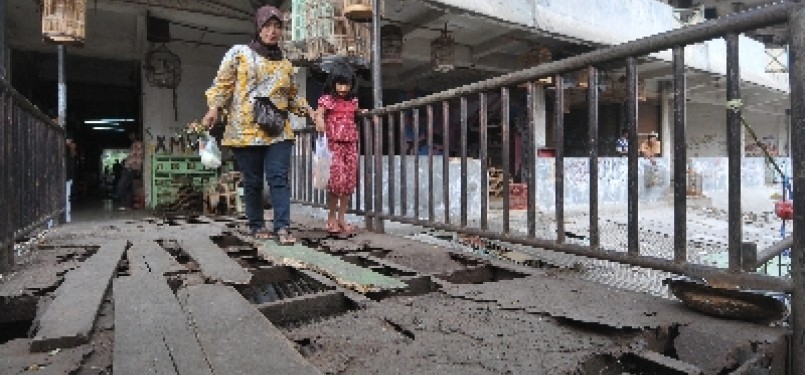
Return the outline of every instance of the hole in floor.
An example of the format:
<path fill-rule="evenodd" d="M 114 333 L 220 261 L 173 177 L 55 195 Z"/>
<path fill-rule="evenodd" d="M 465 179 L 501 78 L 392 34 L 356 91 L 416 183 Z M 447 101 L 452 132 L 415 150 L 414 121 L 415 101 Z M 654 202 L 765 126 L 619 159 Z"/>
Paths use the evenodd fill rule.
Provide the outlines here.
<path fill-rule="evenodd" d="M 365 257 L 352 255 L 348 256 L 342 256 L 342 259 L 347 262 L 361 267 L 369 269 L 384 276 L 395 277 L 415 276 L 416 272 L 401 270 L 385 264 L 380 263 Z"/>
<path fill-rule="evenodd" d="M 4 344 L 14 339 L 27 338 L 33 321 L 15 321 L 11 322 L 0 323 L 0 345 Z"/>
<path fill-rule="evenodd" d="M 129 264 L 127 260 L 122 260 L 118 265 L 116 272 L 117 277 L 126 276 L 130 276 L 130 271 Z"/>
<path fill-rule="evenodd" d="M 262 275 L 252 280 L 253 284 L 248 286 L 240 287 L 239 291 L 244 298 L 255 304 L 261 304 L 311 294 L 313 294 L 333 289 L 331 286 L 325 285 L 304 274 L 289 267 L 276 267 L 270 270 L 265 270 L 271 275 Z M 270 280 L 273 275 L 274 280 Z"/>
<path fill-rule="evenodd" d="M 184 265 L 190 269 L 197 269 L 197 267 L 191 267 L 194 263 L 189 255 L 187 255 L 176 240 L 168 239 L 159 239 L 155 241 L 177 260 L 178 263 Z"/>
<path fill-rule="evenodd" d="M 455 271 L 448 274 L 436 275 L 439 279 L 455 284 L 477 284 L 489 282 L 495 282 L 505 280 L 509 280 L 526 277 L 527 275 L 522 273 L 487 264 L 471 267 L 464 269 Z"/>
<path fill-rule="evenodd" d="M 212 236 L 211 239 L 215 244 L 222 248 L 235 247 L 252 247 L 252 245 L 229 233 L 227 233 L 217 236 Z"/>

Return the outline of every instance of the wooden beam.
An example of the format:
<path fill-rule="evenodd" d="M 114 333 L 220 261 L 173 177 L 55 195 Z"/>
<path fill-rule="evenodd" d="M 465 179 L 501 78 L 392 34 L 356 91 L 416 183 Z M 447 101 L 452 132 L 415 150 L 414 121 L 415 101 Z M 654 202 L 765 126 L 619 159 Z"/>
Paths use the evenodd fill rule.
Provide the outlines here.
<path fill-rule="evenodd" d="M 182 266 L 164 249 L 155 242 L 151 240 L 134 240 L 131 246 L 127 252 L 127 257 L 129 261 L 129 269 L 132 275 L 139 275 L 145 273 L 155 273 L 160 275 L 184 273 L 188 270 Z"/>
<path fill-rule="evenodd" d="M 146 273 L 136 276 L 119 278 L 114 281 L 114 335 L 113 370 L 116 375 L 154 374 L 179 375 L 212 374 L 210 366 L 180 305 L 163 276 L 157 273 Z"/>
<path fill-rule="evenodd" d="M 65 348 L 77 346 L 88 342 L 99 310 L 114 275 L 126 249 L 127 240 L 114 240 L 106 243 L 101 246 L 97 253 L 84 262 L 79 268 L 67 273 L 64 281 L 56 291 L 54 299 L 37 323 L 39 328 L 35 337 L 31 342 L 31 351 L 48 351 L 58 348 Z"/>
<path fill-rule="evenodd" d="M 215 374 L 239 375 L 262 374 L 304 375 L 321 373 L 298 353 L 288 339 L 253 305 L 247 301 L 231 286 L 204 284 L 181 289 L 178 294 L 199 341 Z"/>
<path fill-rule="evenodd" d="M 231 258 L 206 235 L 200 234 L 196 232 L 192 232 L 185 236 L 180 236 L 177 240 L 181 248 L 194 260 L 198 263 L 202 273 L 206 278 L 219 282 L 234 284 L 249 284 L 252 275 Z"/>

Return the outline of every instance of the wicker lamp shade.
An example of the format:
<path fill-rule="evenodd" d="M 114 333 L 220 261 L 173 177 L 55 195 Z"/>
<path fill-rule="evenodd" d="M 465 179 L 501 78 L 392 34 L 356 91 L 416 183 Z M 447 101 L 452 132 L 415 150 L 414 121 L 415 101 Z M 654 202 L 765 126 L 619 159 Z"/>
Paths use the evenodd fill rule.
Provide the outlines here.
<path fill-rule="evenodd" d="M 431 42 L 431 60 L 434 71 L 441 72 L 447 72 L 453 70 L 455 67 L 455 41 L 445 27 L 440 36 Z"/>
<path fill-rule="evenodd" d="M 83 45 L 85 41 L 86 7 L 86 0 L 45 0 L 43 4 L 42 15 L 42 33 L 45 40 L 49 42 L 60 44 Z"/>
<path fill-rule="evenodd" d="M 357 22 L 371 22 L 373 13 L 372 6 L 372 0 L 344 0 L 344 16 L 348 19 Z"/>
<path fill-rule="evenodd" d="M 402 30 L 398 25 L 388 24 L 381 27 L 381 60 L 383 64 L 402 64 L 403 60 L 402 57 L 403 35 Z"/>

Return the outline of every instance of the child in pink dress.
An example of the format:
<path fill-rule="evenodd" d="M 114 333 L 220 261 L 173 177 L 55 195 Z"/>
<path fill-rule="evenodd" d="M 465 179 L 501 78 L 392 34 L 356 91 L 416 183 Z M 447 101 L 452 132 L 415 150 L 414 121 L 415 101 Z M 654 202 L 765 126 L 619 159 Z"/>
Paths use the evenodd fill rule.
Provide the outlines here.
<path fill-rule="evenodd" d="M 326 226 L 327 232 L 333 234 L 348 234 L 355 231 L 355 226 L 347 223 L 345 217 L 350 197 L 354 193 L 357 186 L 358 156 L 358 144 L 359 134 L 355 118 L 356 113 L 363 113 L 358 104 L 358 100 L 355 94 L 354 76 L 340 72 L 330 73 L 324 94 L 319 98 L 318 103 L 316 127 L 317 131 L 326 133 L 328 143 L 332 156 L 328 186 L 328 220 Z"/>

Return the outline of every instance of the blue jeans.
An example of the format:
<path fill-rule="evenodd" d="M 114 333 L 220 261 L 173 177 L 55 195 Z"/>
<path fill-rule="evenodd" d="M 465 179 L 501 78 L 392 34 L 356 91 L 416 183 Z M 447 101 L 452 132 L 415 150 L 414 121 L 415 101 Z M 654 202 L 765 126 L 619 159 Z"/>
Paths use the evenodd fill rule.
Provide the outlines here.
<path fill-rule="evenodd" d="M 290 186 L 288 174 L 293 146 L 293 141 L 281 141 L 268 146 L 257 146 L 237 147 L 231 148 L 236 159 L 243 178 L 244 198 L 244 205 L 249 227 L 253 232 L 265 227 L 263 203 L 263 180 L 264 176 L 270 189 L 270 198 L 273 209 L 273 230 L 275 234 L 279 229 L 290 227 Z"/>

